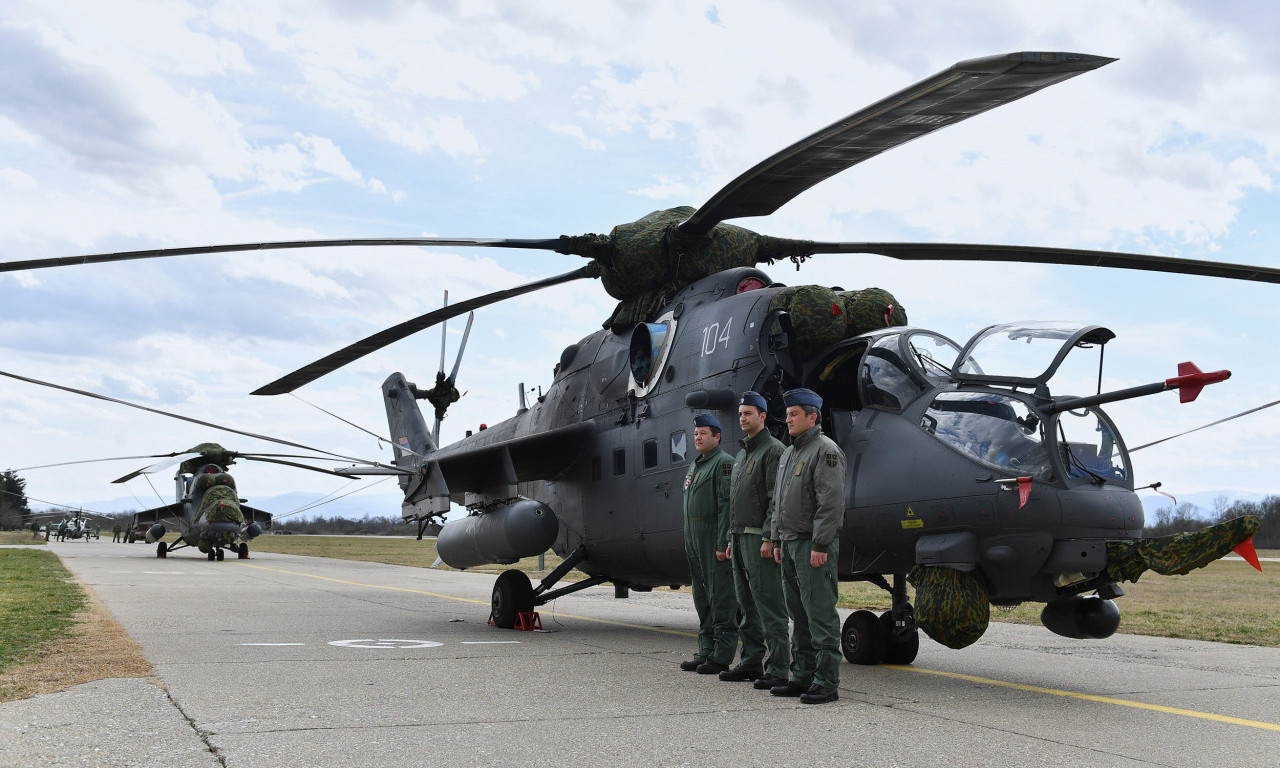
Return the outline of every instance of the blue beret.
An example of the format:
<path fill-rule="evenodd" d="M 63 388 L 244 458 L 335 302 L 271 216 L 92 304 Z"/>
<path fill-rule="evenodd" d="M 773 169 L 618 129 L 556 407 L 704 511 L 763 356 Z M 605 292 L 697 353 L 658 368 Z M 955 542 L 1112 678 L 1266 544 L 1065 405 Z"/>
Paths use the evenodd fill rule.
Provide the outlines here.
<path fill-rule="evenodd" d="M 708 413 L 696 415 L 694 420 L 695 428 L 700 427 L 710 427 L 717 431 L 723 430 L 721 424 L 715 415 Z"/>
<path fill-rule="evenodd" d="M 768 410 L 766 400 L 757 392 L 748 390 L 744 392 L 740 401 L 740 405 L 752 406 L 764 412 Z"/>
<path fill-rule="evenodd" d="M 796 406 L 810 406 L 821 409 L 822 404 L 822 399 L 818 394 L 809 389 L 802 388 L 785 392 L 783 396 L 784 402 L 787 407 Z"/>

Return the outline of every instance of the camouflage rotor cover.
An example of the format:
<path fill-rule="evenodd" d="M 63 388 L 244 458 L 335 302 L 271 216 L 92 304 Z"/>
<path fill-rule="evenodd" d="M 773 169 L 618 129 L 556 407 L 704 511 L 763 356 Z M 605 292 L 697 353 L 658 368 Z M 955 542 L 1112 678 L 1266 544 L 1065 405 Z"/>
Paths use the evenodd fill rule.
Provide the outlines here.
<path fill-rule="evenodd" d="M 848 336 L 855 336 L 873 330 L 890 326 L 904 326 L 908 324 L 906 311 L 891 293 L 879 288 L 872 287 L 857 291 L 848 291 L 838 294 L 843 302 L 849 327 Z"/>
<path fill-rule="evenodd" d="M 933 639 L 943 645 L 955 649 L 967 647 L 978 640 L 988 627 L 990 616 L 989 592 L 984 578 L 977 570 L 964 571 L 938 566 L 916 566 L 907 576 L 909 582 L 915 589 L 915 618 L 917 626 Z"/>
<path fill-rule="evenodd" d="M 239 505 L 239 500 L 233 478 L 226 473 L 200 475 L 197 484 L 206 488 L 195 518 L 196 522 L 203 518 L 207 523 L 229 522 L 244 523 L 244 517 Z"/>
<path fill-rule="evenodd" d="M 234 462 L 237 454 L 224 448 L 216 443 L 202 443 L 191 448 L 185 453 L 201 453 L 200 457 L 187 460 L 180 465 L 179 472 L 194 474 L 206 465 L 212 463 L 225 468 L 231 466 Z"/>
<path fill-rule="evenodd" d="M 844 339 L 847 335 L 848 323 L 843 300 L 834 290 L 816 285 L 786 287 L 772 297 L 768 311 L 784 310 L 790 315 L 801 357 L 807 358 Z"/>

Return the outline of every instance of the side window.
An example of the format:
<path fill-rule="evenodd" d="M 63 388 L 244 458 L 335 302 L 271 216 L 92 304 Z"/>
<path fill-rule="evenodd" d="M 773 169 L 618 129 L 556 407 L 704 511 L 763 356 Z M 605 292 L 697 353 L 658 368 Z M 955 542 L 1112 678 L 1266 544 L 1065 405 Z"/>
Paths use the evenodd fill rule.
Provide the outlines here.
<path fill-rule="evenodd" d="M 687 446 L 686 433 L 682 431 L 680 432 L 672 433 L 670 437 L 670 459 L 672 463 L 681 463 L 686 461 L 686 452 Z"/>
<path fill-rule="evenodd" d="M 626 468 L 625 449 L 619 448 L 614 450 L 613 457 L 613 475 L 618 476 L 625 474 Z"/>
<path fill-rule="evenodd" d="M 656 439 L 648 439 L 643 442 L 642 447 L 642 467 L 645 469 L 652 469 L 658 465 L 658 449 Z"/>

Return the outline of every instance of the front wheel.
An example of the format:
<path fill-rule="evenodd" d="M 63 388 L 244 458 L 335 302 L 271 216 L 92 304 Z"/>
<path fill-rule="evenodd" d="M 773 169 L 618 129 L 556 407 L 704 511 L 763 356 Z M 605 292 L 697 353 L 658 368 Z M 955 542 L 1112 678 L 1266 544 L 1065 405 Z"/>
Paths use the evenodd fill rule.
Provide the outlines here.
<path fill-rule="evenodd" d="M 157 546 L 157 558 L 166 558 L 167 556 L 166 542 L 160 541 Z"/>
<path fill-rule="evenodd" d="M 884 659 L 887 640 L 886 633 L 877 616 L 870 611 L 860 610 L 853 613 L 845 620 L 841 634 L 841 644 L 843 655 L 850 663 L 862 665 L 877 665 Z"/>
<path fill-rule="evenodd" d="M 904 665 L 912 663 L 918 654 L 919 646 L 919 633 L 917 629 L 913 629 L 904 639 L 896 640 L 893 635 L 894 621 L 891 610 L 881 615 L 879 620 L 886 633 L 886 648 L 883 660 L 886 663 Z"/>
<path fill-rule="evenodd" d="M 532 611 L 534 606 L 534 597 L 532 585 L 527 575 L 521 571 L 512 569 L 502 572 L 495 583 L 492 595 L 490 620 L 497 627 L 509 629 L 514 627 L 519 613 Z"/>

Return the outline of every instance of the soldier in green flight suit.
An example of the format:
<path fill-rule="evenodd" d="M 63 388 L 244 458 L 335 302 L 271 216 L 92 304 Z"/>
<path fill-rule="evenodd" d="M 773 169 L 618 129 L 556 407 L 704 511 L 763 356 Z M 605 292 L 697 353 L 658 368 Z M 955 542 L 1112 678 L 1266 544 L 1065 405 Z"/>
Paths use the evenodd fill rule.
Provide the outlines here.
<path fill-rule="evenodd" d="M 748 391 L 742 395 L 739 407 L 739 424 L 743 431 L 742 448 L 734 459 L 731 491 L 730 550 L 739 614 L 738 628 L 742 643 L 741 660 L 737 666 L 718 675 L 721 681 L 755 680 L 755 688 L 765 690 L 786 683 L 790 661 L 788 618 L 778 565 L 773 558 L 770 532 L 764 531 L 775 486 L 777 465 L 785 446 L 765 428 L 767 402 L 758 392 Z M 768 666 L 764 665 L 766 649 L 768 654 Z"/>
<path fill-rule="evenodd" d="M 681 662 L 680 669 L 701 674 L 714 674 L 728 670 L 736 651 L 738 641 L 735 623 L 736 603 L 731 566 L 728 559 L 729 503 L 733 460 L 720 448 L 721 424 L 713 414 L 701 414 L 695 418 L 694 445 L 699 455 L 689 466 L 684 484 L 685 547 L 690 566 L 694 603 L 699 619 L 699 649 L 693 660 Z"/>
<path fill-rule="evenodd" d="M 840 649 L 840 622 L 836 607 L 838 582 L 837 565 L 845 502 L 844 494 L 846 463 L 845 453 L 818 426 L 822 399 L 808 388 L 784 392 L 787 427 L 793 443 L 780 456 L 770 523 L 775 560 L 780 563 L 787 608 L 794 625 L 791 648 L 792 656 L 789 681 L 770 690 L 775 696 L 799 696 L 802 703 L 815 704 L 838 700 Z"/>

